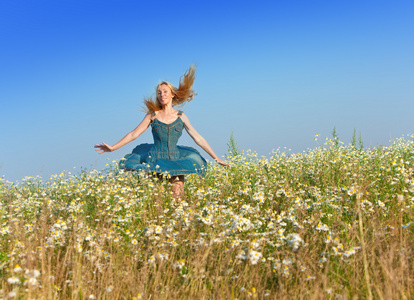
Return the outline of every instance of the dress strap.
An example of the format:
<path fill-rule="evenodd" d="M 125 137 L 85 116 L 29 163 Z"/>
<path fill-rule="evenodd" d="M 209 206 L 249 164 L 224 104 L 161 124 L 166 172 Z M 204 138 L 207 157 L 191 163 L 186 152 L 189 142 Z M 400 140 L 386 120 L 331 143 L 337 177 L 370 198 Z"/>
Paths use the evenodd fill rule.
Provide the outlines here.
<path fill-rule="evenodd" d="M 180 110 L 177 115 L 180 116 L 182 115 L 183 111 Z"/>
<path fill-rule="evenodd" d="M 151 112 L 151 117 L 154 117 L 156 115 L 154 111 Z"/>

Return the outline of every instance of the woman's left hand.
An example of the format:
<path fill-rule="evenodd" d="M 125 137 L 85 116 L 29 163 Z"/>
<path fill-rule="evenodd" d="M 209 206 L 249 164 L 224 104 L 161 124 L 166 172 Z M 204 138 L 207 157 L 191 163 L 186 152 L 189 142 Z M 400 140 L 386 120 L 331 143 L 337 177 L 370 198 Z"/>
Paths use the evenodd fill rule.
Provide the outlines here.
<path fill-rule="evenodd" d="M 216 162 L 219 163 L 221 165 L 226 167 L 230 167 L 230 165 L 226 162 L 218 158 L 217 157 Z"/>

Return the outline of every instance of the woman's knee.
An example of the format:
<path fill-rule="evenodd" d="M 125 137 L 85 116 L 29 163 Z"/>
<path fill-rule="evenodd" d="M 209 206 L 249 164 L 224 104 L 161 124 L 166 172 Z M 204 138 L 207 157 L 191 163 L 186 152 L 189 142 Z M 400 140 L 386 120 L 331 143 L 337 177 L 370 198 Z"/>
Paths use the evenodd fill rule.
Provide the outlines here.
<path fill-rule="evenodd" d="M 172 184 L 172 188 L 173 196 L 174 198 L 178 198 L 182 197 L 184 184 L 184 176 L 180 175 L 181 176 L 176 176 L 170 179 L 170 183 Z"/>

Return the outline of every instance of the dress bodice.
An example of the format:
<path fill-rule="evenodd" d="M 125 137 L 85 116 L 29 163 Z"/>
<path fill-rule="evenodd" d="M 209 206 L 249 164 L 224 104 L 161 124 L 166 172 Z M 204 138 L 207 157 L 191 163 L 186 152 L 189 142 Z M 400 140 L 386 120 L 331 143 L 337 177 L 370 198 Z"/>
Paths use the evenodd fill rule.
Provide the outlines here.
<path fill-rule="evenodd" d="M 164 123 L 156 119 L 155 118 L 151 124 L 152 128 L 152 132 L 154 140 L 154 145 L 149 153 L 152 161 L 159 159 L 165 159 L 174 160 L 179 158 L 179 151 L 177 147 L 177 143 L 182 134 L 184 124 L 180 116 L 173 122 L 169 124 Z"/>
<path fill-rule="evenodd" d="M 170 176 L 192 174 L 196 173 L 201 175 L 205 174 L 207 166 L 207 162 L 196 149 L 189 147 L 177 145 L 178 139 L 181 137 L 184 124 L 181 118 L 182 111 L 178 111 L 178 117 L 174 122 L 167 124 L 160 121 L 155 118 L 155 113 L 152 114 L 153 119 L 151 123 L 154 144 L 149 144 L 145 143 L 139 145 L 133 149 L 132 153 L 126 155 L 120 162 L 120 167 L 127 170 L 143 170 L 148 173 L 162 173 L 167 172 Z"/>

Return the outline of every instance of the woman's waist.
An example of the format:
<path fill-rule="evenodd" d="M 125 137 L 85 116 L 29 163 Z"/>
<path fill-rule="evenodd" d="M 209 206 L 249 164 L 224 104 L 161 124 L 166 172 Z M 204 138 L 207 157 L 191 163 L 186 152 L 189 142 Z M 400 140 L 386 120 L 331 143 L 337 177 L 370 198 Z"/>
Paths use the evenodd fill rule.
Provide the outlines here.
<path fill-rule="evenodd" d="M 178 158 L 179 156 L 179 148 L 178 150 L 177 146 L 163 147 L 157 147 L 157 145 L 154 145 L 151 149 L 148 154 L 152 157 L 169 159 Z"/>

